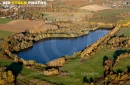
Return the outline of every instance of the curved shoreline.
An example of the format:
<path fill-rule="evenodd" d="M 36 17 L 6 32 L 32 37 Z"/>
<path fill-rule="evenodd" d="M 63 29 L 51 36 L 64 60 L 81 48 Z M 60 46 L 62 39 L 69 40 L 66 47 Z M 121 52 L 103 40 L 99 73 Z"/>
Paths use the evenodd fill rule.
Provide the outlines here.
<path fill-rule="evenodd" d="M 69 34 L 71 35 L 65 34 L 48 34 L 50 33 L 46 34 L 38 35 L 35 37 L 39 37 L 39 40 L 36 40 L 36 42 L 40 40 L 48 39 L 51 38 L 51 39 L 56 38 L 62 38 L 66 39 L 71 38 L 76 38 L 89 34 L 90 31 L 94 31 L 98 29 L 105 29 L 109 30 L 115 28 L 113 27 L 109 28 L 105 28 L 95 27 L 97 28 L 87 30 L 84 34 L 78 35 L 73 35 Z M 43 38 L 40 38 L 41 37 Z"/>
<path fill-rule="evenodd" d="M 64 37 L 62 38 L 74 38 L 82 36 L 87 34 L 90 33 L 88 32 L 92 30 L 93 31 L 98 29 L 99 28 L 101 27 L 96 27 L 92 29 L 89 29 L 89 31 L 88 30 L 85 32 L 83 33 L 85 34 L 75 35 L 71 36 L 73 35 L 63 34 L 64 35 L 60 34 L 42 34 L 36 35 L 35 39 L 34 38 L 35 42 L 36 42 L 43 39 L 48 38 L 56 38 L 57 37 L 58 38 L 59 37 L 60 39 L 61 35 Z M 24 60 L 25 59 L 20 58 L 15 54 L 14 54 L 8 50 L 5 49 L 5 51 L 4 49 L 5 53 L 13 59 L 14 59 L 15 62 L 23 62 L 26 66 L 25 62 L 26 64 L 28 62 L 29 65 L 29 62 L 30 61 L 34 61 L 35 62 L 34 65 L 39 65 L 43 67 L 44 67 L 48 66 L 40 63 L 36 63 L 35 60 L 30 60 L 28 61 Z M 34 43 L 30 43 L 32 44 L 28 44 L 28 46 L 22 48 L 25 49 L 26 49 L 33 46 Z M 36 38 L 37 36 L 38 38 L 37 40 Z M 21 48 L 19 51 L 22 50 Z M 54 59 L 57 60 L 59 59 Z M 105 29 L 104 27 L 103 29 Z M 58 36 L 60 35 L 60 37 Z M 113 27 L 112 26 L 112 28 L 113 28 Z M 21 43 L 22 45 L 22 42 Z M 52 61 L 53 61 L 53 60 L 52 59 Z M 51 62 L 51 61 L 50 60 L 50 62 Z M 48 61 L 48 63 L 49 63 L 49 62 Z M 47 63 L 46 62 L 46 64 L 47 64 Z"/>
<path fill-rule="evenodd" d="M 104 36 L 98 40 L 90 46 L 84 50 L 81 54 L 81 58 L 83 58 L 87 56 L 89 56 L 89 55 L 92 51 L 94 48 L 95 48 L 108 37 L 113 36 L 111 35 L 115 35 L 113 34 L 118 31 L 120 27 L 120 25 L 117 25 L 114 29 L 109 32 Z"/>

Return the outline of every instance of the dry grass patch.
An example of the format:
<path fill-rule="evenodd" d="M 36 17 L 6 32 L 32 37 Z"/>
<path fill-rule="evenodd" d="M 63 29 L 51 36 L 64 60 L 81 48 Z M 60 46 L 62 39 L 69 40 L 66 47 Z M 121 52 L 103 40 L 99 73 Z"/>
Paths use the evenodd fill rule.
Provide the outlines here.
<path fill-rule="evenodd" d="M 13 32 L 21 32 L 27 29 L 30 29 L 43 23 L 45 22 L 39 21 L 31 20 L 33 21 L 29 20 L 15 20 L 10 22 L 9 22 L 5 24 L 0 24 L 0 30 L 3 30 Z"/>
<path fill-rule="evenodd" d="M 100 5 L 99 5 L 93 4 L 95 5 L 90 5 L 79 8 L 82 9 L 93 11 L 97 11 L 107 9 L 111 9 L 111 8 L 106 6 Z"/>

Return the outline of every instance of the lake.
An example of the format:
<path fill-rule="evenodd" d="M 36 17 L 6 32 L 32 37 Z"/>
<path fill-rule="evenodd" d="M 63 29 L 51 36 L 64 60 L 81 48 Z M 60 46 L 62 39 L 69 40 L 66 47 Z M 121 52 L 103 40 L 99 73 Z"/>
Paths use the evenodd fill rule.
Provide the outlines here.
<path fill-rule="evenodd" d="M 90 30 L 89 34 L 76 38 L 70 38 L 66 39 L 56 38 L 54 40 L 54 38 L 46 40 L 42 40 L 38 42 L 37 42 L 33 45 L 34 46 L 30 48 L 22 51 L 18 53 L 17 53 L 19 57 L 24 59 L 27 60 L 34 60 L 38 63 L 42 63 L 44 64 L 48 62 L 57 58 L 59 58 L 65 55 L 73 55 L 74 52 L 77 52 L 83 50 L 88 45 L 90 45 L 96 41 L 100 38 L 107 34 L 109 31 L 110 30 L 102 29 L 97 29 L 99 30 L 91 31 Z"/>

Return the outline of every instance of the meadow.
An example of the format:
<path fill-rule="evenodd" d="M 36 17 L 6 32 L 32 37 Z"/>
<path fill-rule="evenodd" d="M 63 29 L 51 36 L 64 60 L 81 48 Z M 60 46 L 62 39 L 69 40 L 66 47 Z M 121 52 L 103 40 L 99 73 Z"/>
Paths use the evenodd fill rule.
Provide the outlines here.
<path fill-rule="evenodd" d="M 76 56 L 76 57 L 72 59 L 67 61 L 63 67 L 60 67 L 60 70 L 68 73 L 68 75 L 64 76 L 59 75 L 49 76 L 44 76 L 42 71 L 40 71 L 46 69 L 44 68 L 40 68 L 38 67 L 36 68 L 40 70 L 38 71 L 34 69 L 28 68 L 23 67 L 19 74 L 17 78 L 18 81 L 23 83 L 25 83 L 21 85 L 32 83 L 30 84 L 33 85 L 38 85 L 42 84 L 43 85 L 47 82 L 49 82 L 58 85 L 82 85 L 85 79 L 88 79 L 86 80 L 90 81 L 90 79 L 94 79 L 103 76 L 104 69 L 103 66 L 103 58 L 106 56 L 111 59 L 114 59 L 114 55 L 117 51 L 117 49 L 113 49 L 113 50 L 105 48 L 99 50 L 99 52 L 91 57 L 91 58 L 83 62 L 80 62 L 80 54 Z M 116 16 L 118 13 L 123 12 L 127 12 L 129 11 L 129 7 L 128 9 L 118 9 L 108 10 L 100 11 L 100 15 L 106 17 Z M 130 58 L 128 58 L 120 61 L 113 70 L 116 71 L 117 69 L 121 69 L 123 71 L 127 71 L 127 66 L 130 66 L 129 61 L 130 63 Z M 9 60 L 3 57 L 4 58 L 0 58 L 0 67 L 5 68 L 11 65 L 14 62 L 11 60 Z M 130 28 L 128 27 L 124 27 L 119 29 L 119 35 L 123 35 L 122 34 L 130 36 Z M 13 32 L 4 31 L 0 30 L 0 39 L 13 34 L 15 33 Z M 3 24 L 9 22 L 9 20 L 4 19 L 4 21 L 3 22 L 1 18 L 0 21 L 0 23 Z M 12 70 L 16 70 L 19 68 L 14 65 L 14 66 L 11 67 Z M 4 40 L 0 40 L 0 48 L 1 46 Z M 120 50 L 126 50 L 124 49 L 130 50 L 130 48 L 123 48 Z M 0 52 L 0 55 L 2 55 L 2 52 Z"/>
<path fill-rule="evenodd" d="M 105 56 L 106 56 L 111 59 L 113 60 L 114 59 L 114 55 L 120 50 L 115 49 L 112 50 L 107 48 L 102 48 L 104 49 L 101 49 L 98 53 L 94 55 L 89 59 L 83 62 L 80 62 L 80 54 L 78 55 L 74 58 L 68 61 L 64 66 L 59 69 L 68 73 L 68 75 L 67 76 L 63 76 L 57 75 L 59 76 L 51 76 L 47 77 L 47 76 L 40 75 L 40 72 L 36 72 L 36 74 L 34 75 L 28 75 L 28 74 L 23 77 L 25 77 L 24 79 L 26 82 L 33 78 L 34 79 L 38 79 L 50 82 L 52 83 L 56 83 L 58 85 L 62 85 L 60 84 L 67 85 L 82 85 L 84 81 L 84 79 L 87 79 L 89 82 L 92 76 L 92 80 L 93 79 L 103 76 L 104 69 L 103 66 L 103 60 Z M 115 68 L 112 68 L 114 69 L 112 70 L 116 72 L 118 68 L 119 69 L 123 71 L 127 71 L 127 66 L 129 66 L 130 64 L 129 65 L 130 59 L 128 58 L 126 59 L 124 59 L 117 64 Z M 130 29 L 127 27 L 123 28 L 120 28 L 120 33 L 119 33 L 120 35 L 125 34 L 129 36 L 130 36 L 128 33 L 130 32 Z M 130 48 L 122 48 L 121 50 L 125 50 L 125 49 L 129 50 Z"/>
<path fill-rule="evenodd" d="M 11 21 L 12 21 L 12 19 L 4 18 L 0 18 L 0 24 L 5 24 Z"/>
<path fill-rule="evenodd" d="M 42 70 L 46 69 L 44 68 L 40 68 L 38 67 L 36 68 L 40 70 L 38 72 L 36 69 L 26 68 L 23 65 L 23 67 L 17 78 L 18 81 L 24 83 L 24 84 L 28 84 L 29 82 L 32 84 L 36 84 L 38 85 L 40 83 L 45 84 L 43 83 L 49 82 L 58 85 L 82 85 L 85 80 L 91 81 L 90 80 L 90 79 L 94 79 L 103 76 L 104 69 L 103 66 L 103 60 L 105 56 L 113 60 L 114 59 L 114 55 L 116 54 L 118 50 L 117 49 L 113 49 L 113 50 L 103 47 L 105 48 L 100 49 L 99 52 L 94 55 L 90 58 L 83 62 L 80 61 L 80 54 L 76 56 L 76 57 L 72 59 L 67 61 L 63 67 L 60 67 L 60 70 L 68 73 L 67 74 L 66 76 L 57 75 L 51 76 L 44 76 Z M 126 59 L 124 59 L 117 64 L 115 68 L 112 69 L 116 72 L 118 68 L 119 69 L 123 71 L 127 71 L 127 66 L 130 66 L 129 61 L 130 63 L 130 59 L 128 58 Z M 10 66 L 13 62 L 12 60 L 4 59 L 0 58 L 0 66 L 2 67 L 6 67 Z M 130 28 L 128 27 L 124 27 L 119 29 L 119 33 L 117 34 L 121 35 L 124 34 L 130 36 Z M 5 31 L 0 31 L 1 37 L 2 38 L 6 36 L 14 34 L 14 33 L 9 32 Z M 11 67 L 12 70 L 16 70 L 18 69 L 16 65 L 12 66 L 14 67 Z M 123 48 L 119 50 L 125 50 L 125 49 L 129 50 L 130 48 Z M 2 55 L 2 51 L 0 54 Z M 31 83 L 31 81 L 32 81 L 34 82 Z"/>
<path fill-rule="evenodd" d="M 8 36 L 15 34 L 13 33 L 15 32 L 12 32 L 0 30 L 0 39 L 5 37 Z"/>
<path fill-rule="evenodd" d="M 115 16 L 120 13 L 130 12 L 130 8 L 123 8 L 125 9 L 121 8 L 119 9 L 108 9 L 99 11 L 99 15 L 105 17 L 111 16 Z"/>

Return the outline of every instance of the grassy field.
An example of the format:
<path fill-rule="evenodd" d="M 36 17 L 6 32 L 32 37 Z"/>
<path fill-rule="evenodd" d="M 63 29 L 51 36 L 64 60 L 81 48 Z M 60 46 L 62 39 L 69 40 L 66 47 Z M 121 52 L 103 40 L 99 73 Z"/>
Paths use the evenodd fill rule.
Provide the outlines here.
<path fill-rule="evenodd" d="M 4 40 L 0 40 L 0 50 L 2 47 L 3 42 L 4 44 Z"/>
<path fill-rule="evenodd" d="M 1 48 L 4 41 L 5 40 L 1 39 L 7 36 L 12 35 L 15 33 L 13 32 L 4 31 L 0 30 L 0 48 Z"/>
<path fill-rule="evenodd" d="M 39 12 L 44 16 L 48 16 L 49 14 L 43 12 Z"/>
<path fill-rule="evenodd" d="M 119 32 L 121 32 L 119 34 L 121 35 L 122 34 L 130 36 L 130 27 L 122 27 L 124 28 L 120 28 Z"/>
<path fill-rule="evenodd" d="M 80 62 L 80 55 L 77 56 L 71 60 L 68 61 L 64 66 L 60 68 L 63 72 L 64 71 L 68 72 L 68 75 L 66 76 L 58 76 L 60 75 L 54 76 L 50 76 L 48 77 L 43 75 L 43 73 L 35 70 L 29 69 L 25 69 L 27 68 L 23 67 L 20 73 L 21 77 L 22 75 L 23 77 L 24 78 L 18 77 L 18 80 L 27 84 L 30 80 L 38 79 L 38 81 L 36 81 L 36 85 L 37 84 L 41 81 L 51 82 L 52 83 L 56 83 L 58 85 L 82 85 L 84 80 L 87 78 L 88 80 L 92 77 L 93 79 L 99 77 L 103 76 L 104 69 L 103 66 L 103 60 L 104 56 L 108 56 L 106 57 L 113 59 L 113 55 L 118 51 L 115 49 L 113 50 L 104 48 L 102 49 L 96 54 L 92 56 L 93 57 L 84 62 Z M 127 66 L 130 66 L 130 58 L 128 58 L 121 60 L 116 66 L 114 69 L 116 72 L 116 69 L 120 69 L 124 71 L 127 71 Z M 0 58 L 0 66 L 3 67 L 3 66 L 6 67 L 13 63 L 12 61 L 3 59 Z M 119 33 L 120 35 L 123 34 L 130 36 L 130 28 L 126 27 L 122 28 L 120 28 Z M 122 50 L 129 49 L 127 48 L 122 48 Z M 11 67 L 14 69 L 16 69 L 16 67 L 14 64 L 15 67 Z M 7 34 L 5 33 L 1 32 L 4 34 Z M 40 69 L 42 69 L 41 67 Z"/>
<path fill-rule="evenodd" d="M 130 8 L 126 8 L 124 9 L 110 9 L 102 10 L 98 11 L 98 16 L 103 17 L 101 18 L 96 19 L 94 18 L 89 21 L 103 22 L 113 23 L 117 22 L 117 20 L 116 16 L 120 13 L 130 12 Z"/>
<path fill-rule="evenodd" d="M 44 14 L 48 14 L 49 15 L 43 17 L 46 18 L 50 20 L 53 19 L 78 19 L 82 17 L 80 16 L 85 16 L 86 14 L 86 12 L 82 13 L 68 12 L 44 12 Z M 62 16 L 65 14 L 69 14 L 69 15 L 73 14 L 75 16 Z"/>
<path fill-rule="evenodd" d="M 109 16 L 115 16 L 120 13 L 129 12 L 130 12 L 130 8 L 127 8 L 123 9 L 111 9 L 103 10 L 99 11 L 100 16 L 108 17 Z"/>
<path fill-rule="evenodd" d="M 106 56 L 112 59 L 113 59 L 113 55 L 116 50 L 103 49 L 98 52 L 100 53 L 98 53 L 91 58 L 84 62 L 79 62 L 80 56 L 78 56 L 75 58 L 67 62 L 61 69 L 68 72 L 68 76 L 49 76 L 49 77 L 41 75 L 44 73 L 36 71 L 29 69 L 23 68 L 20 74 L 21 75 L 25 77 L 21 79 L 19 76 L 18 80 L 24 81 L 24 83 L 28 83 L 30 80 L 35 79 L 42 80 L 53 83 L 66 85 L 82 85 L 85 77 L 86 78 L 89 80 L 92 76 L 92 78 L 96 78 L 102 76 L 103 74 L 104 69 L 103 68 L 103 57 Z M 130 60 L 129 59 L 125 59 L 119 63 L 115 69 L 118 68 L 122 69 L 122 70 L 126 71 L 126 65 L 129 65 Z M 0 66 L 9 66 L 12 62 L 13 61 L 3 60 L 5 59 L 0 59 Z M 124 63 L 125 62 L 127 63 Z"/>
<path fill-rule="evenodd" d="M 0 30 L 0 39 L 10 35 L 13 35 L 15 33 L 13 32 L 4 31 Z"/>
<path fill-rule="evenodd" d="M 130 58 L 127 58 L 122 60 L 116 65 L 117 66 L 113 69 L 116 71 L 116 69 L 119 69 L 123 71 L 127 72 L 128 68 L 127 70 L 127 66 L 130 66 Z"/>
<path fill-rule="evenodd" d="M 113 56 L 112 56 L 114 52 L 114 50 L 109 50 L 103 49 L 100 51 L 90 59 L 86 60 L 88 61 L 83 62 L 79 62 L 79 59 L 74 60 L 67 62 L 67 65 L 66 63 L 64 67 L 63 65 L 63 70 L 68 71 L 69 73 L 73 72 L 76 74 L 71 76 L 73 79 L 77 78 L 75 79 L 79 78 L 80 80 L 79 82 L 81 83 L 77 84 L 79 83 L 75 83 L 75 85 L 80 85 L 82 84 L 84 76 L 85 77 L 89 79 L 90 77 L 95 78 L 102 76 L 103 74 L 104 69 L 103 68 L 103 58 L 106 54 L 107 57 L 113 58 Z M 65 85 L 67 85 L 66 83 Z"/>
<path fill-rule="evenodd" d="M 43 73 L 37 72 L 36 72 L 29 70 L 28 73 L 26 69 L 22 70 L 21 74 L 24 76 L 24 81 L 27 82 L 32 79 L 38 79 L 50 82 L 55 83 L 58 85 L 58 84 L 71 85 L 82 85 L 85 77 L 86 78 L 89 80 L 92 76 L 93 80 L 95 78 L 101 77 L 102 76 L 104 71 L 103 66 L 103 60 L 104 56 L 108 56 L 106 57 L 113 59 L 113 54 L 117 51 L 115 50 L 105 49 L 105 48 L 101 50 L 95 55 L 91 58 L 84 62 L 80 62 L 80 60 L 79 62 L 80 56 L 78 56 L 75 58 L 67 62 L 61 69 L 62 70 L 68 72 L 68 76 L 49 76 L 49 77 L 41 75 Z M 130 58 L 129 60 L 128 58 L 123 60 L 117 64 L 116 68 L 114 68 L 116 72 L 116 69 L 120 69 L 124 71 L 128 70 L 127 69 L 126 66 L 128 66 L 130 61 Z"/>
<path fill-rule="evenodd" d="M 67 62 L 61 69 L 68 72 L 68 76 L 51 76 L 49 77 L 41 75 L 42 73 L 35 71 L 34 71 L 30 69 L 23 68 L 20 74 L 21 75 L 25 77 L 22 79 L 26 84 L 29 80 L 33 79 L 37 79 L 46 81 L 59 84 L 70 85 L 82 85 L 82 84 L 84 77 L 90 78 L 91 77 L 95 78 L 98 77 L 99 77 L 103 75 L 103 68 L 102 64 L 104 55 L 110 56 L 111 57 L 114 51 L 110 52 L 109 50 L 106 55 L 105 52 L 107 52 L 103 49 L 104 50 L 101 50 L 98 54 L 93 56 L 92 58 L 87 60 L 88 61 L 83 62 L 79 62 L 80 56 L 78 56 L 75 58 Z M 13 61 L 3 60 L 5 59 L 0 59 L 0 65 L 3 66 L 9 66 L 12 62 Z M 105 54 L 102 54 L 103 53 Z M 13 67 L 12 68 L 13 70 Z"/>
<path fill-rule="evenodd" d="M 127 71 L 127 66 L 130 66 L 130 65 L 129 61 L 130 63 L 130 58 L 126 58 L 126 59 L 121 60 L 116 66 L 114 69 L 114 70 L 119 69 L 125 71 Z M 119 35 L 125 34 L 124 35 L 130 36 L 130 27 L 122 27 L 124 28 L 120 28 L 119 31 Z M 130 48 L 127 48 L 127 50 L 130 50 Z M 125 50 L 125 49 L 124 48 L 124 50 Z"/>
<path fill-rule="evenodd" d="M 0 24 L 4 24 L 9 22 L 13 20 L 12 19 L 2 18 L 0 18 Z"/>
<path fill-rule="evenodd" d="M 13 61 L 7 60 L 0 58 L 0 67 L 9 66 L 12 62 Z"/>

